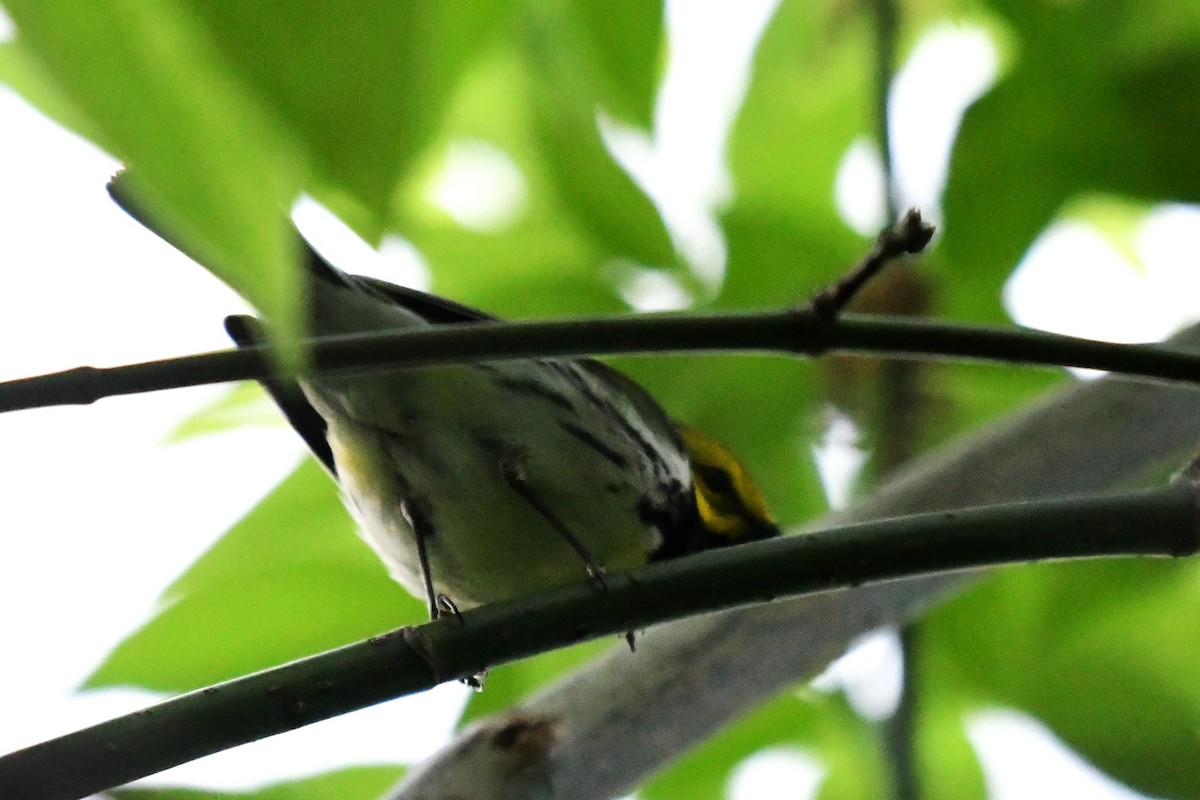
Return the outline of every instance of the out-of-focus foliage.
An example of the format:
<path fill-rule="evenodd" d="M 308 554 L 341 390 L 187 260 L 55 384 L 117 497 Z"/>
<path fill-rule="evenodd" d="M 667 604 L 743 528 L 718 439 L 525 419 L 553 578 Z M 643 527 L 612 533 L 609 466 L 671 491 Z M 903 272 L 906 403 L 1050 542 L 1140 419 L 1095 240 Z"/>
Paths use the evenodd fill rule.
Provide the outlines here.
<path fill-rule="evenodd" d="M 333 483 L 312 460 L 304 463 L 164 592 L 159 613 L 133 636 L 120 644 L 85 684 L 90 687 L 133 684 L 157 690 L 181 692 L 240 676 L 398 627 L 422 614 L 423 605 L 390 580 L 381 564 L 354 534 L 353 525 L 338 502 Z"/>
<path fill-rule="evenodd" d="M 969 708 L 986 702 L 1024 709 L 1042 719 L 1057 735 L 1111 775 L 1152 796 L 1185 797 L 1196 796 L 1198 744 L 1194 732 L 1200 709 L 1193 650 L 1200 608 L 1200 573 L 1193 564 L 1142 561 L 1135 563 L 1102 563 L 1009 570 L 932 614 L 923 624 L 923 688 L 928 697 L 950 695 Z"/>
<path fill-rule="evenodd" d="M 733 197 L 715 213 L 729 254 L 717 286 L 684 258 L 654 202 L 613 159 L 597 126 L 600 116 L 648 130 L 669 46 L 660 2 L 470 0 L 466 3 L 300 3 L 98 0 L 85 6 L 56 0 L 4 0 L 18 31 L 0 50 L 0 79 L 130 163 L 142 194 L 208 265 L 285 326 L 298 304 L 283 210 L 304 190 L 324 203 L 371 242 L 389 230 L 410 240 L 429 266 L 437 291 L 508 317 L 624 312 L 620 282 L 634 269 L 651 269 L 709 309 L 792 304 L 843 272 L 869 244 L 839 217 L 833 198 L 835 178 L 852 143 L 876 142 L 873 3 L 781 1 L 755 52 L 744 102 L 731 127 L 727 157 Z M 995 322 L 1003 318 L 999 290 L 1032 241 L 1057 216 L 1088 197 L 1115 196 L 1140 203 L 1200 199 L 1200 4 L 1186 0 L 943 0 L 899 4 L 902 57 L 933 23 L 977 22 L 1003 39 L 1005 71 L 966 115 L 950 161 L 941 239 L 905 281 L 882 285 L 870 308 Z M 1200 577 L 1192 564 L 1121 563 L 1007 570 L 931 614 L 917 629 L 917 767 L 930 796 L 983 797 L 983 781 L 962 725 L 971 711 L 999 703 L 1032 713 L 1101 769 L 1143 792 L 1170 797 L 1200 796 L 1200 699 L 1194 656 Z M 328 479 L 305 463 L 169 590 L 156 617 L 112 652 L 88 686 L 134 685 L 178 691 L 265 667 L 422 618 L 421 604 L 396 588 L 357 539 Z M 825 509 L 811 454 L 831 399 L 857 417 L 869 446 L 892 432 L 874 397 L 888 388 L 879 361 L 840 362 L 821 369 L 775 357 L 621 359 L 677 417 L 711 430 L 746 458 L 784 525 L 800 524 Z M 826 764 L 822 797 L 882 796 L 889 782 L 876 731 L 840 697 L 803 692 L 779 699 L 709 742 L 646 786 L 646 797 L 721 797 L 732 769 L 762 747 L 799 748 Z M 920 368 L 912 451 L 979 425 L 1045 389 L 1057 376 L 990 367 Z M 465 224 L 430 198 L 448 163 L 481 146 L 519 173 L 518 204 L 493 225 Z M 594 652 L 592 645 L 500 669 L 467 711 L 472 718 L 514 702 Z M 246 798 L 368 797 L 395 774 L 356 772 L 264 790 Z M 261 409 L 240 392 L 179 429 L 181 437 L 260 420 Z M 121 791 L 121 798 L 202 798 L 203 792 Z"/>
<path fill-rule="evenodd" d="M 1105 192 L 1156 201 L 1200 199 L 1200 155 L 1190 134 L 1200 122 L 1200 107 L 1193 101 L 1200 76 L 1200 10 L 1195 3 L 1159 0 L 1142 3 L 1111 0 L 1061 4 L 999 1 L 989 4 L 1010 28 L 1017 52 L 1012 68 L 968 113 L 954 155 L 945 201 L 948 222 L 944 245 L 955 263 L 974 265 L 968 275 L 976 290 L 995 295 L 996 280 L 1020 258 L 1027 245 L 1066 203 L 1083 192 Z"/>

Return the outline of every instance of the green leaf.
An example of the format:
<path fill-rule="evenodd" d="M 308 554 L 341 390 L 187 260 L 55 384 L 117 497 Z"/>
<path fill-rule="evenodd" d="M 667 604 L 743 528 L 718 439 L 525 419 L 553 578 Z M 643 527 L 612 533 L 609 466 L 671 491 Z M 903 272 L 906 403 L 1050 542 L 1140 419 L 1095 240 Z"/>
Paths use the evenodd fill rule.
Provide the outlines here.
<path fill-rule="evenodd" d="M 200 34 L 186 9 L 175 0 L 150 4 L 121 0 L 103 0 L 85 5 L 41 0 L 17 0 L 6 5 L 17 26 L 21 44 L 40 60 L 57 89 L 87 118 L 115 153 L 138 171 L 138 197 L 198 259 L 272 318 L 283 335 L 292 332 L 297 319 L 293 243 L 284 213 L 303 184 L 304 161 L 285 132 L 261 109 L 252 92 L 231 72 L 208 38 Z"/>
<path fill-rule="evenodd" d="M 823 237 L 844 236 L 843 242 L 857 240 L 836 214 L 833 197 L 835 177 L 843 156 L 854 140 L 870 131 L 872 40 L 866 18 L 835 17 L 829 4 L 792 1 L 781 3 L 756 52 L 748 93 L 730 136 L 729 164 L 737 194 L 737 206 L 745 205 L 744 219 L 763 214 L 768 222 L 795 229 L 820 231 Z M 811 263 L 814 253 L 803 251 L 783 254 L 804 265 Z M 836 258 L 842 250 L 816 252 L 817 258 Z"/>
<path fill-rule="evenodd" d="M 917 731 L 919 753 L 918 774 L 923 796 L 954 798 L 958 800 L 988 800 L 989 796 L 983 772 L 972 743 L 967 737 L 961 714 L 938 716 L 928 713 L 922 713 Z M 926 703 L 924 696 L 920 702 Z"/>
<path fill-rule="evenodd" d="M 537 130 L 549 172 L 557 186 L 559 199 L 566 211 L 572 213 L 580 227 L 592 237 L 596 246 L 616 256 L 620 256 L 648 266 L 669 267 L 677 262 L 676 252 L 657 210 L 644 193 L 613 159 L 601 140 L 594 113 L 588 110 L 553 104 L 548 92 L 535 110 Z"/>
<path fill-rule="evenodd" d="M 828 771 L 821 784 L 819 794 L 823 798 L 885 797 L 886 780 L 872 728 L 851 710 L 841 695 L 824 695 L 806 690 L 800 695 L 788 694 L 772 701 L 713 737 L 654 778 L 639 791 L 648 800 L 656 798 L 725 798 L 730 774 L 746 759 L 767 748 L 788 747 L 807 752 L 824 764 Z"/>
<path fill-rule="evenodd" d="M 1200 15 L 1190 3 L 1119 0 L 1082 4 L 1035 5 L 998 1 L 993 3 L 1014 24 L 1019 55 L 1014 69 L 968 111 L 954 149 L 945 198 L 946 227 L 943 244 L 956 264 L 971 266 L 960 271 L 967 288 L 992 296 L 1037 235 L 1069 200 L 1086 193 L 1104 193 L 1156 200 L 1200 200 L 1200 155 L 1194 145 L 1200 108 L 1179 98 L 1190 97 L 1200 77 Z"/>
<path fill-rule="evenodd" d="M 783 743 L 795 745 L 814 718 L 803 701 L 789 694 L 771 702 L 704 743 L 652 779 L 640 789 L 639 795 L 649 800 L 660 798 L 690 798 L 694 800 L 722 800 L 726 795 L 726 784 L 733 769 L 746 758 L 761 749 Z"/>
<path fill-rule="evenodd" d="M 888 796 L 889 777 L 883 758 L 878 732 L 873 724 L 863 719 L 851 708 L 841 693 L 810 701 L 820 713 L 814 724 L 816 752 L 829 769 L 818 790 L 820 800 L 851 800 L 855 798 Z"/>
<path fill-rule="evenodd" d="M 1121 560 L 1006 570 L 954 602 L 936 611 L 921 624 L 929 658 L 930 681 L 949 681 L 961 686 L 977 705 L 1008 705 L 1035 715 L 1097 767 L 1143 793 L 1158 796 L 1195 796 L 1200 790 L 1200 743 L 1194 734 L 1200 723 L 1200 690 L 1196 690 L 1193 643 L 1200 632 L 1200 568 L 1188 561 Z"/>
<path fill-rule="evenodd" d="M 838 223 L 830 225 L 828 219 L 814 218 L 774 205 L 754 205 L 748 199 L 735 205 L 721 216 L 721 223 L 727 239 L 728 261 L 724 285 L 714 304 L 721 308 L 768 308 L 804 303 L 816 291 L 838 279 L 860 259 L 871 244 Z"/>
<path fill-rule="evenodd" d="M 945 669 L 930 669 L 923 638 L 918 635 L 914 645 L 906 655 L 905 680 L 916 681 L 914 696 L 916 717 L 913 733 L 915 739 L 917 776 L 923 797 L 951 797 L 963 800 L 987 800 L 987 790 L 981 766 L 973 745 L 967 737 L 965 723 L 968 713 L 976 708 L 973 699 Z"/>
<path fill-rule="evenodd" d="M 505 0 L 466 0 L 452 4 L 388 2 L 279 4 L 262 0 L 206 0 L 190 4 L 239 76 L 255 88 L 257 96 L 303 140 L 321 177 L 331 186 L 354 197 L 375 214 L 377 226 L 387 219 L 398 181 L 435 134 L 448 101 L 462 75 L 506 26 L 512 5 Z"/>
<path fill-rule="evenodd" d="M 660 0 L 585 0 L 570 3 L 565 11 L 576 20 L 582 44 L 593 61 L 600 76 L 595 82 L 601 105 L 612 114 L 647 130 L 652 127 L 655 99 L 659 81 L 664 37 L 664 3 Z"/>
<path fill-rule="evenodd" d="M 1142 260 L 1136 247 L 1141 225 L 1147 214 L 1152 208 L 1152 204 L 1106 195 L 1085 195 L 1072 200 L 1061 212 L 1061 218 L 1092 226 L 1098 234 L 1130 264 L 1136 267 L 1143 267 Z"/>
<path fill-rule="evenodd" d="M 618 307 L 615 292 L 603 282 L 600 269 L 605 254 L 581 229 L 574 217 L 562 208 L 538 146 L 528 110 L 532 79 L 523 61 L 511 48 L 497 50 L 467 75 L 449 108 L 445 125 L 401 197 L 398 224 L 429 265 L 438 292 L 504 317 L 520 317 L 535 314 L 550 316 Z M 433 189 L 455 148 L 464 143 L 487 145 L 511 159 L 523 181 L 523 200 L 509 223 L 487 231 L 464 229 L 434 202 Z M 530 283 L 545 283 L 546 291 L 526 288 Z M 580 304 L 572 302 L 575 295 L 593 298 Z"/>
<path fill-rule="evenodd" d="M 519 318 L 534 314 L 546 317 L 621 309 L 610 270 L 604 269 L 612 259 L 632 259 L 617 243 L 594 233 L 593 222 L 562 202 L 559 176 L 548 164 L 532 109 L 539 85 L 523 56 L 512 49 L 499 49 L 470 72 L 447 114 L 445 127 L 403 197 L 399 226 L 429 264 L 437 291 L 506 317 Z M 433 202 L 431 190 L 452 151 L 461 143 L 489 145 L 511 159 L 523 181 L 523 201 L 508 225 L 484 231 L 463 228 Z M 667 240 L 659 217 L 638 192 L 641 211 L 647 210 L 662 242 Z M 635 191 L 605 151 L 600 154 L 621 185 Z M 594 191 L 572 184 L 571 191 Z"/>
<path fill-rule="evenodd" d="M 313 777 L 275 784 L 250 792 L 236 792 L 175 788 L 130 788 L 110 790 L 105 794 L 117 800 L 344 800 L 348 798 L 369 798 L 380 797 L 403 776 L 403 769 L 398 767 L 381 766 L 346 769 Z"/>
<path fill-rule="evenodd" d="M 354 526 L 337 499 L 332 483 L 311 460 L 305 462 L 215 545 L 164 593 L 162 607 L 151 621 L 122 642 L 84 683 L 87 688 L 130 684 L 170 692 L 190 690 L 336 647 L 412 622 L 423 615 L 422 604 L 389 579 L 379 561 L 354 534 Z"/>
<path fill-rule="evenodd" d="M 15 40 L 0 44 L 0 82 L 8 85 L 41 112 L 61 125 L 104 147 L 103 135 L 84 113 L 80 111 L 55 83 L 35 56 L 30 53 L 21 40 Z"/>
<path fill-rule="evenodd" d="M 174 444 L 198 437 L 246 426 L 279 427 L 285 423 L 276 406 L 257 383 L 241 382 L 217 399 L 184 419 L 166 436 L 165 443 Z"/>
<path fill-rule="evenodd" d="M 531 13 L 521 42 L 534 82 L 531 95 L 532 128 L 537 147 L 554 188 L 557 205 L 572 215 L 582 231 L 591 237 L 597 249 L 648 266 L 671 266 L 677 263 L 676 250 L 654 205 L 611 156 L 601 139 L 597 121 L 597 95 L 587 80 L 588 68 L 581 53 L 571 45 L 568 20 L 543 8 L 540 13 Z"/>
<path fill-rule="evenodd" d="M 561 317 L 577 314 L 621 311 L 622 307 L 614 289 L 605 281 L 597 268 L 599 254 L 560 220 L 539 219 L 531 214 L 509 229 L 495 234 L 479 233 L 432 223 L 412 231 L 412 239 L 435 270 L 439 292 L 500 316 L 511 318 L 538 317 Z"/>

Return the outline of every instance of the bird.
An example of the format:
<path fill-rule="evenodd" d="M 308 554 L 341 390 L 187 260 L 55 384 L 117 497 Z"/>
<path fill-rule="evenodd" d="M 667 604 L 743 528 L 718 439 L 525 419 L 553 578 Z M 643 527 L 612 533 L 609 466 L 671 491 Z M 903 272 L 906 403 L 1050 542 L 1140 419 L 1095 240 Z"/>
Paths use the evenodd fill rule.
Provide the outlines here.
<path fill-rule="evenodd" d="M 744 465 L 713 436 L 673 420 L 646 389 L 616 369 L 592 359 L 532 357 L 419 367 L 392 367 L 351 374 L 325 373 L 259 381 L 315 457 L 336 483 L 364 541 L 376 552 L 394 579 L 427 604 L 431 617 L 589 580 L 603 592 L 607 573 L 716 548 L 780 535 L 763 495 Z M 308 290 L 304 321 L 310 334 L 321 336 L 495 323 L 498 319 L 452 300 L 337 269 L 297 234 Z M 269 322 L 242 313 L 225 319 L 225 329 L 238 348 L 257 347 L 268 341 Z M 176 240 L 136 200 L 118 174 L 109 184 L 110 196 L 135 219 L 174 246 Z"/>

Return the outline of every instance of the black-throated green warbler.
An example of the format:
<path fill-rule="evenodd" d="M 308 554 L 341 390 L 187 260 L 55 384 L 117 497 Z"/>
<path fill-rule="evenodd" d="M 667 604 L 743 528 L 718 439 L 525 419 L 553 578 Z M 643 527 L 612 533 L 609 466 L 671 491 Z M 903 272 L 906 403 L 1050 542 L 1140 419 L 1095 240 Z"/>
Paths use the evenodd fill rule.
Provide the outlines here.
<path fill-rule="evenodd" d="M 742 465 L 718 443 L 698 430 L 675 424 L 646 391 L 624 375 L 594 360 L 536 358 L 307 377 L 297 383 L 267 382 L 265 386 L 310 449 L 339 484 L 364 537 L 403 586 L 429 601 L 433 616 L 442 608 L 462 609 L 591 578 L 602 585 L 604 572 L 778 534 L 760 492 Z M 343 274 L 306 246 L 305 259 L 310 281 L 309 330 L 321 335 L 482 322 L 494 318 L 450 301 L 378 280 Z M 240 347 L 265 339 L 254 317 L 231 316 L 225 326 Z M 171 241 L 115 184 L 112 195 L 133 216 Z"/>

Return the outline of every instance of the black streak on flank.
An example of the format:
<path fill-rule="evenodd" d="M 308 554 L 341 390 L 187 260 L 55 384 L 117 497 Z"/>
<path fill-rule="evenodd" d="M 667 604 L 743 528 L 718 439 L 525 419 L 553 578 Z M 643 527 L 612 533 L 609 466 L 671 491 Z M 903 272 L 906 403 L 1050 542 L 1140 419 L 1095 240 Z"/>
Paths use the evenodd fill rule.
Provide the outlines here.
<path fill-rule="evenodd" d="M 607 446 L 587 430 L 569 422 L 563 421 L 558 424 L 562 429 L 601 455 L 619 469 L 623 470 L 628 467 L 628 462 L 624 457 Z"/>
<path fill-rule="evenodd" d="M 574 413 L 575 409 L 569 399 L 544 385 L 532 380 L 520 379 L 495 375 L 493 379 L 497 385 L 514 393 L 538 397 L 568 412 Z"/>
<path fill-rule="evenodd" d="M 667 466 L 659 453 L 634 426 L 617 411 L 612 404 L 593 390 L 577 365 L 560 362 L 546 362 L 572 383 L 575 388 L 595 407 L 616 423 L 625 437 L 642 451 L 647 462 L 653 465 L 656 473 L 660 478 L 665 478 L 668 473 Z"/>

